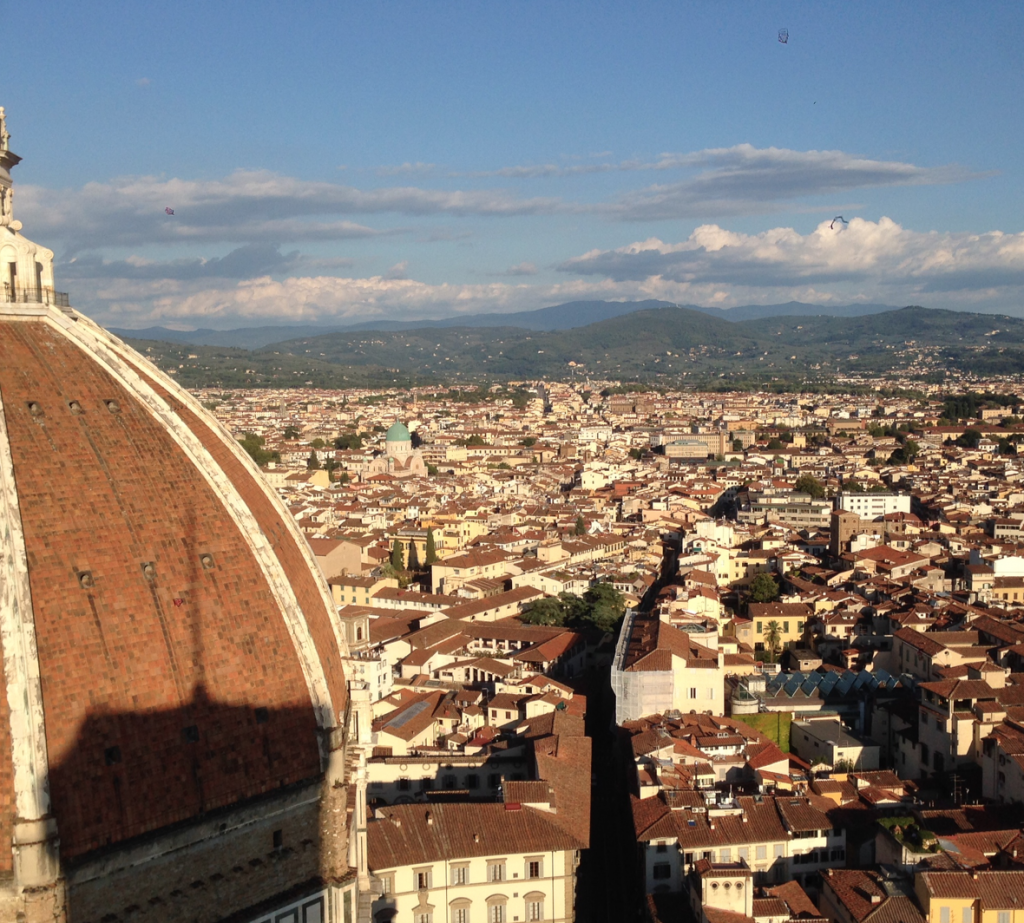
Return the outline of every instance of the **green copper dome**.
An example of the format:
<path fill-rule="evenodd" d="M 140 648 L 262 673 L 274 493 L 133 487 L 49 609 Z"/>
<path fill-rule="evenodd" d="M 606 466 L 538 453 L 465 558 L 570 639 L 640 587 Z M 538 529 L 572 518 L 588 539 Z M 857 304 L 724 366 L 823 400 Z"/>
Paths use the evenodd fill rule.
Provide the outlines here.
<path fill-rule="evenodd" d="M 411 441 L 411 436 L 407 427 L 400 422 L 395 422 L 388 430 L 386 434 L 386 442 L 407 442 Z"/>

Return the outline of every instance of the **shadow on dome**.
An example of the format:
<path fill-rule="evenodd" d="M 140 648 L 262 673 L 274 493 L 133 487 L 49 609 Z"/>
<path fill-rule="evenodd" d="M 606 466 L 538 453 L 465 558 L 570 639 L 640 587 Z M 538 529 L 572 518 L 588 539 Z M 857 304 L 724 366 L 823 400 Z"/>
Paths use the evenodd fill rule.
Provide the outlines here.
<path fill-rule="evenodd" d="M 157 923 L 204 923 L 208 921 L 318 923 L 326 919 L 330 892 L 355 883 L 348 864 L 347 827 L 348 790 L 344 783 L 332 784 L 317 746 L 318 733 L 310 706 L 266 708 L 212 702 L 200 687 L 189 704 L 179 708 L 132 713 L 89 712 L 68 754 L 49 768 L 53 813 L 57 820 L 67 919 L 80 923 Z"/>

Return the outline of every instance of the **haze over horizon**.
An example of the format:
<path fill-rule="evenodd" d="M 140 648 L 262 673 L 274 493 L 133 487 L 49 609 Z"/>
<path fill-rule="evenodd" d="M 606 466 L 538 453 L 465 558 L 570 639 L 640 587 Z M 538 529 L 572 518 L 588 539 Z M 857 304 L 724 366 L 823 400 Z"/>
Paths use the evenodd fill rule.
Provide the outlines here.
<path fill-rule="evenodd" d="M 638 10 L 576 2 L 548 7 L 392 4 L 382 8 L 179 3 L 78 8 L 48 2 L 5 9 L 7 78 L 0 90 L 13 150 L 25 159 L 15 171 L 15 209 L 26 236 L 56 250 L 58 286 L 100 323 L 132 328 L 354 323 L 380 317 L 404 321 L 464 314 L 527 311 L 572 300 L 653 300 L 718 307 L 778 303 L 918 305 L 1024 316 L 1024 226 L 1019 207 L 1024 189 L 1024 125 L 1011 117 L 1024 93 L 1023 8 L 1003 2 L 969 10 L 953 2 L 894 9 L 880 2 L 831 7 L 807 3 L 725 7 L 655 3 Z"/>

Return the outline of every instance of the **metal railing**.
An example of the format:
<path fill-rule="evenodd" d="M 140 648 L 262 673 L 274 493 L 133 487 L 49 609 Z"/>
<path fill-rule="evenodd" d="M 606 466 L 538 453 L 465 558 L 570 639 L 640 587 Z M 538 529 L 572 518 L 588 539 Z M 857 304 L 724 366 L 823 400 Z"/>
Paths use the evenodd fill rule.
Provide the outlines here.
<path fill-rule="evenodd" d="M 0 301 L 8 303 L 38 303 L 65 308 L 70 307 L 68 293 L 58 292 L 49 287 L 31 287 L 13 286 L 5 281 L 0 288 Z"/>

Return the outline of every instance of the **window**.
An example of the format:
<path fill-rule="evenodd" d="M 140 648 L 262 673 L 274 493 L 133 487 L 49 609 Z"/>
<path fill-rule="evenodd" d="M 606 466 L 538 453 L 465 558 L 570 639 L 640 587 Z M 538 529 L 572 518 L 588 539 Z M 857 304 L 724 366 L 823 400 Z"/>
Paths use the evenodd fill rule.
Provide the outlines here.
<path fill-rule="evenodd" d="M 505 903 L 495 903 L 488 906 L 488 923 L 505 923 L 506 919 L 506 907 Z"/>
<path fill-rule="evenodd" d="M 466 783 L 465 787 L 468 789 L 475 789 L 479 788 L 479 776 L 475 774 L 471 774 L 466 776 Z"/>
<path fill-rule="evenodd" d="M 731 862 L 731 848 L 724 848 L 720 850 L 719 857 L 719 861 L 723 863 L 727 863 Z"/>
<path fill-rule="evenodd" d="M 452 907 L 452 913 L 451 917 L 452 923 L 469 923 L 469 907 L 467 906 Z"/>
<path fill-rule="evenodd" d="M 763 627 L 762 629 L 763 624 L 760 620 L 756 624 L 756 633 L 760 635 L 761 634 L 763 633 Z"/>
<path fill-rule="evenodd" d="M 997 919 L 999 923 L 1010 923 L 1010 911 L 999 911 Z"/>
<path fill-rule="evenodd" d="M 443 787 L 448 790 L 455 789 L 457 785 L 457 776 L 450 774 L 446 774 L 443 778 Z"/>
<path fill-rule="evenodd" d="M 527 921 L 540 921 L 544 920 L 543 905 L 543 898 L 539 899 L 531 899 L 527 901 L 526 909 L 527 909 L 526 917 Z"/>
<path fill-rule="evenodd" d="M 783 844 L 775 844 L 774 849 L 774 857 L 779 858 L 783 857 L 784 853 L 784 848 Z"/>
<path fill-rule="evenodd" d="M 432 913 L 428 911 L 429 912 L 419 912 L 415 914 L 415 923 L 432 923 Z"/>
<path fill-rule="evenodd" d="M 399 778 L 397 784 L 398 790 L 403 791 L 408 791 L 410 788 L 410 780 L 407 778 Z"/>
<path fill-rule="evenodd" d="M 973 906 L 966 906 L 962 908 L 962 923 L 973 923 Z"/>
<path fill-rule="evenodd" d="M 951 908 L 947 906 L 940 907 L 940 923 L 951 923 Z"/>
<path fill-rule="evenodd" d="M 389 875 L 381 878 L 382 894 L 391 894 L 393 891 L 393 877 Z"/>
<path fill-rule="evenodd" d="M 656 863 L 653 867 L 653 878 L 656 880 L 668 879 L 671 875 L 671 866 L 667 863 Z"/>
<path fill-rule="evenodd" d="M 689 699 L 697 699 L 697 688 L 692 686 L 689 690 Z"/>
<path fill-rule="evenodd" d="M 421 869 L 419 870 L 414 870 L 414 873 L 417 889 L 424 890 L 431 888 L 431 869 Z"/>
<path fill-rule="evenodd" d="M 745 861 L 745 862 L 749 861 L 749 848 L 745 846 L 743 847 L 739 847 L 738 851 L 738 855 L 739 859 Z"/>
<path fill-rule="evenodd" d="M 788 634 L 790 630 L 789 625 L 789 621 L 784 621 L 783 624 L 783 633 Z"/>
<path fill-rule="evenodd" d="M 451 868 L 451 885 L 464 885 L 468 883 L 469 878 L 468 874 L 469 866 L 465 865 L 453 865 Z"/>
<path fill-rule="evenodd" d="M 543 876 L 542 865 L 542 860 L 537 859 L 535 860 L 528 860 L 527 865 L 527 878 L 532 879 L 538 879 Z"/>
<path fill-rule="evenodd" d="M 490 882 L 499 882 L 505 880 L 505 863 L 503 859 L 502 861 L 488 863 L 487 870 L 487 880 Z"/>
<path fill-rule="evenodd" d="M 756 860 L 765 860 L 767 857 L 767 845 L 756 845 Z"/>

